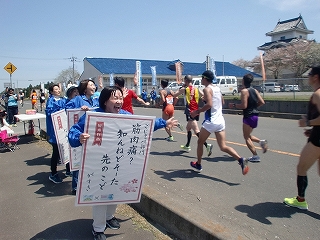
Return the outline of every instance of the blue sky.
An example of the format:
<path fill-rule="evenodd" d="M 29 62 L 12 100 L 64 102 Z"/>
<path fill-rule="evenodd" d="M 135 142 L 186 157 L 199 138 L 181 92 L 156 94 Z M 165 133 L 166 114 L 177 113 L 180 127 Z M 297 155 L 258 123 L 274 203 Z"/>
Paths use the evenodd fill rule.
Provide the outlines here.
<path fill-rule="evenodd" d="M 314 0 L 199 0 L 195 1 L 187 0 L 163 0 L 159 1 L 145 0 L 56 0 L 52 1 L 38 0 L 0 0 L 0 22 L 2 27 L 0 41 L 0 92 L 6 82 L 10 82 L 10 76 L 3 68 L 9 62 L 13 63 L 18 69 L 12 74 L 12 81 L 15 87 L 24 87 L 50 81 L 57 77 L 62 70 L 72 67 L 72 63 L 69 58 L 73 56 L 78 60 L 75 64 L 75 68 L 81 73 L 83 69 L 83 57 L 90 57 L 169 60 L 179 59 L 183 62 L 204 62 L 207 54 L 218 61 L 225 61 L 230 62 L 240 59 L 251 60 L 259 54 L 257 47 L 271 40 L 264 34 L 274 29 L 278 20 L 285 20 L 297 17 L 301 14 L 308 28 L 315 32 L 308 37 L 320 43 L 320 0 Z"/>

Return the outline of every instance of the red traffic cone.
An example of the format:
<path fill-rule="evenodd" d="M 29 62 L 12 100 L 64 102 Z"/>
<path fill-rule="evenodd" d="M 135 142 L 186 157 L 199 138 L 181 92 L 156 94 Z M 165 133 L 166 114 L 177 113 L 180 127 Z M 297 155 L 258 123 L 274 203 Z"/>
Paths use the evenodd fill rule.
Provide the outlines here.
<path fill-rule="evenodd" d="M 34 135 L 34 125 L 33 120 L 30 120 L 29 122 L 28 131 L 28 135 Z"/>

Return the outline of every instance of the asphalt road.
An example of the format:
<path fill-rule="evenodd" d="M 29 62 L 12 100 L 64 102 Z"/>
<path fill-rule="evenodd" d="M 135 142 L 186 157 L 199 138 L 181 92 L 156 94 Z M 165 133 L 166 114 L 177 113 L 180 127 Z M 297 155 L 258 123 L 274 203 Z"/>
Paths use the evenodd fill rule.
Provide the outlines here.
<path fill-rule="evenodd" d="M 180 145 L 186 142 L 186 133 L 176 129 L 173 134 L 175 142 L 167 142 L 163 139 L 167 136 L 164 130 L 154 132 L 145 185 L 167 196 L 171 208 L 190 217 L 190 220 L 211 229 L 219 237 L 223 239 L 318 239 L 320 214 L 319 177 L 317 170 L 317 164 L 311 168 L 308 174 L 309 185 L 306 193 L 310 211 L 304 211 L 292 208 L 286 207 L 282 202 L 285 197 L 293 197 L 297 195 L 296 182 L 296 166 L 300 152 L 306 141 L 302 129 L 298 127 L 296 120 L 277 119 L 260 117 L 258 129 L 254 130 L 254 135 L 268 140 L 270 149 L 265 155 L 258 149 L 262 162 L 250 164 L 250 171 L 245 177 L 241 173 L 240 166 L 229 156 L 219 150 L 214 136 L 210 137 L 208 142 L 214 144 L 214 150 L 212 156 L 203 158 L 203 171 L 199 174 L 190 169 L 189 162 L 196 160 L 196 136 L 193 137 L 191 146 L 192 151 L 188 153 L 180 151 Z M 242 137 L 242 115 L 225 115 L 226 123 L 226 137 L 228 145 L 232 146 L 241 156 L 250 157 L 250 152 L 246 146 Z M 160 116 L 161 109 L 135 108 L 135 114 Z M 182 110 L 178 110 L 174 113 L 178 120 L 185 124 L 185 117 Z"/>

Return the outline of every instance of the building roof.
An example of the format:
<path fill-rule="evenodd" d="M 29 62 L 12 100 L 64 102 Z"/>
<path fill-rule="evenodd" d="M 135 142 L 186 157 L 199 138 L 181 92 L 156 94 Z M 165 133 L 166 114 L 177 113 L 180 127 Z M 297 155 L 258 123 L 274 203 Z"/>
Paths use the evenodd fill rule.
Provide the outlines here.
<path fill-rule="evenodd" d="M 130 59 L 104 58 L 84 58 L 83 60 L 88 62 L 102 74 L 134 74 L 136 70 L 136 61 L 141 61 L 141 70 L 142 74 L 151 74 L 151 66 L 156 66 L 156 71 L 157 75 L 175 75 L 174 63 L 178 61 L 182 62 L 183 66 L 182 75 L 189 74 L 195 76 L 202 74 L 206 69 L 206 63 L 183 62 L 179 60 L 170 61 L 154 60 Z M 245 69 L 232 64 L 228 62 L 223 62 L 215 61 L 216 72 L 217 76 L 226 75 L 240 77 L 248 73 L 252 73 L 256 77 L 261 77 L 261 75 L 251 72 Z"/>
<path fill-rule="evenodd" d="M 300 40 L 296 38 L 289 38 L 291 39 L 286 39 L 274 41 L 266 43 L 258 47 L 259 50 L 263 50 L 277 48 L 286 46 L 291 43 L 294 42 L 296 42 Z"/>
<path fill-rule="evenodd" d="M 266 33 L 267 36 L 272 36 L 276 34 L 289 31 L 293 31 L 294 30 L 310 34 L 311 34 L 315 31 L 308 30 L 305 24 L 301 15 L 299 15 L 299 17 L 283 21 L 280 21 L 280 19 L 274 29 L 270 32 Z"/>

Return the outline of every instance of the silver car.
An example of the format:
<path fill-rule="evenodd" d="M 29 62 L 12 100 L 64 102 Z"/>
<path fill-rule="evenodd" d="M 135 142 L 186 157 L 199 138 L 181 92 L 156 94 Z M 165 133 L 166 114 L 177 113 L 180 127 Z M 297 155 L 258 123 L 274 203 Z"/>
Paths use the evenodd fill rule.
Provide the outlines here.
<path fill-rule="evenodd" d="M 174 92 L 178 91 L 183 85 L 184 83 L 183 82 L 179 84 L 180 83 L 175 82 L 171 82 L 170 84 L 169 82 L 168 88 L 172 90 Z"/>

